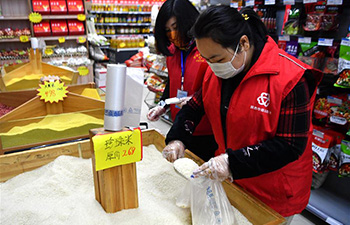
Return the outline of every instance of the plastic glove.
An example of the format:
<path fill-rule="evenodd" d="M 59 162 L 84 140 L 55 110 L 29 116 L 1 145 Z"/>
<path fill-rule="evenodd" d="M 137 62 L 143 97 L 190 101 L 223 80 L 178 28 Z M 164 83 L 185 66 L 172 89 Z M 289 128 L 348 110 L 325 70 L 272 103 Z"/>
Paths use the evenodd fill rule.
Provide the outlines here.
<path fill-rule="evenodd" d="M 180 103 L 176 104 L 176 105 L 181 108 L 193 97 L 191 96 L 187 96 L 189 97 L 184 97 L 180 99 L 182 101 Z"/>
<path fill-rule="evenodd" d="M 166 109 L 162 106 L 156 106 L 150 110 L 149 111 L 149 112 L 147 116 L 147 118 L 151 121 L 155 121 L 159 120 L 160 116 L 164 114 L 166 111 Z"/>
<path fill-rule="evenodd" d="M 176 159 L 185 157 L 184 156 L 185 150 L 185 146 L 182 142 L 178 140 L 174 140 L 174 141 L 169 142 L 169 144 L 164 148 L 162 153 L 163 157 L 167 159 L 170 162 L 174 162 Z"/>
<path fill-rule="evenodd" d="M 193 172 L 193 176 L 191 177 L 195 178 L 201 176 L 205 176 L 215 180 L 223 181 L 229 177 L 232 182 L 232 175 L 229 166 L 228 158 L 228 154 L 226 153 L 212 158 L 207 162 L 205 163 Z"/>

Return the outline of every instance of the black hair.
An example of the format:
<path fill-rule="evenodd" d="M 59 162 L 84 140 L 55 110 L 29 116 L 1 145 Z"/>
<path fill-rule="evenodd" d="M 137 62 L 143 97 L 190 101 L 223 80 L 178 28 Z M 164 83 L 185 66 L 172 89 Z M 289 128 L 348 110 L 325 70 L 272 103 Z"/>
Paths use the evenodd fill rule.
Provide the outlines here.
<path fill-rule="evenodd" d="M 256 46 L 256 42 L 261 42 L 266 43 L 268 33 L 264 24 L 252 8 L 244 8 L 239 12 L 234 8 L 223 5 L 218 6 L 211 6 L 199 16 L 195 24 L 191 30 L 191 34 L 197 39 L 204 38 L 211 38 L 215 42 L 226 48 L 235 49 L 239 43 L 240 39 L 243 35 L 247 36 L 251 45 Z"/>
<path fill-rule="evenodd" d="M 177 28 L 181 39 L 183 43 L 188 43 L 192 38 L 189 32 L 191 28 L 195 22 L 199 14 L 197 10 L 192 4 L 192 3 L 187 0 L 168 0 L 163 3 L 160 9 L 157 17 L 154 30 L 154 34 L 156 42 L 156 47 L 159 52 L 167 56 L 173 55 L 169 52 L 168 47 L 171 44 L 166 34 L 166 30 L 165 26 L 167 22 L 170 18 L 174 16 L 176 18 Z"/>

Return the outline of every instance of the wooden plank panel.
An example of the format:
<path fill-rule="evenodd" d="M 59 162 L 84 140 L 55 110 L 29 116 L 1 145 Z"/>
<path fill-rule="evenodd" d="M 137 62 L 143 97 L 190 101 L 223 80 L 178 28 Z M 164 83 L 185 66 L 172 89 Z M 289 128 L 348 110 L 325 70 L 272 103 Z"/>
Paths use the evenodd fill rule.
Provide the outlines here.
<path fill-rule="evenodd" d="M 9 154 L 0 156 L 0 182 L 5 181 L 21 173 L 32 170 L 47 164 L 57 158 L 58 156 L 63 155 L 79 156 L 78 148 L 77 147 L 77 143 L 67 143 L 69 144 L 64 144 L 57 146 L 52 146 L 41 149 L 27 151 Z"/>

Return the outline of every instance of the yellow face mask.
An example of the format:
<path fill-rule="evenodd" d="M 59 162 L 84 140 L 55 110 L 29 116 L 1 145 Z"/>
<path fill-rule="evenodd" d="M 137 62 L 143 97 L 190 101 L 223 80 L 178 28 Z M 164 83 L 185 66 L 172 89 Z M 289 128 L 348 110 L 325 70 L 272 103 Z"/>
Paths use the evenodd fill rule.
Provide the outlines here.
<path fill-rule="evenodd" d="M 170 42 L 172 42 L 175 46 L 179 48 L 183 48 L 184 44 L 182 42 L 178 33 L 178 31 L 175 30 L 167 32 L 167 36 Z"/>

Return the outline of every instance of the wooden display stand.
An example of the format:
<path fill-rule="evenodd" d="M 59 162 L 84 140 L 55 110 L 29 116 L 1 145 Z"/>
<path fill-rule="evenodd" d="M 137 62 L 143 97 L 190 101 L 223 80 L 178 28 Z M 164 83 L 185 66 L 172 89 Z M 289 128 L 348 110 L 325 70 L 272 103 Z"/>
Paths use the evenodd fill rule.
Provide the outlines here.
<path fill-rule="evenodd" d="M 106 134 L 111 132 L 106 131 L 102 128 L 90 130 L 90 147 L 91 151 L 93 172 L 95 192 L 95 198 L 102 206 L 107 213 L 113 213 L 125 209 L 138 208 L 138 197 L 137 182 L 136 167 L 136 163 L 132 163 L 118 166 L 102 170 L 96 171 L 94 148 L 93 146 L 92 137 L 98 134 Z"/>
<path fill-rule="evenodd" d="M 8 132 L 9 130 L 15 126 L 23 126 L 33 122 L 30 118 L 43 117 L 51 114 L 70 113 L 96 109 L 101 111 L 98 112 L 102 120 L 103 117 L 104 101 L 91 98 L 80 95 L 84 88 L 93 88 L 95 84 L 87 84 L 67 87 L 69 92 L 63 102 L 55 103 L 46 103 L 42 100 L 40 100 L 40 96 L 35 95 L 39 92 L 35 90 L 4 92 L 0 93 L 0 100 L 3 104 L 14 107 L 17 107 L 10 112 L 0 117 L 0 133 Z M 31 147 L 43 145 L 89 137 L 88 133 L 81 136 L 42 142 L 6 148 L 3 148 L 1 138 L 0 139 L 0 156 L 6 152 L 10 152 L 15 150 L 31 148 Z"/>
<path fill-rule="evenodd" d="M 71 80 L 70 83 L 65 84 L 76 84 L 78 77 L 78 72 L 74 72 L 70 70 L 65 69 L 42 62 L 41 52 L 38 48 L 35 52 L 33 48 L 30 51 L 30 61 L 27 63 L 25 63 L 19 67 L 14 68 L 16 69 L 10 68 L 7 70 L 5 67 L 3 76 L 0 76 L 0 91 L 9 91 L 9 87 L 6 84 L 11 80 L 17 78 L 22 80 L 25 76 L 32 75 L 40 75 L 37 77 L 47 76 L 45 75 L 65 76 Z M 32 84 L 33 81 L 29 82 L 23 82 L 23 87 L 14 88 L 10 88 L 10 90 L 15 90 L 30 89 L 37 88 L 39 81 L 36 84 Z"/>
<path fill-rule="evenodd" d="M 3 182 L 19 174 L 38 168 L 51 162 L 61 155 L 68 155 L 77 157 L 81 157 L 85 159 L 92 157 L 90 145 L 90 140 L 85 140 L 73 143 L 69 143 L 28 151 L 4 155 L 0 155 L 0 182 Z M 285 224 L 285 219 L 280 215 L 268 206 L 239 186 L 226 180 L 222 183 L 230 203 L 237 209 L 254 225 L 280 225 Z M 142 132 L 142 142 L 144 146 L 155 145 L 158 150 L 162 151 L 165 146 L 165 137 L 155 130 L 147 130 Z M 192 159 L 198 164 L 201 165 L 204 161 L 186 149 L 185 153 L 185 157 Z"/>

